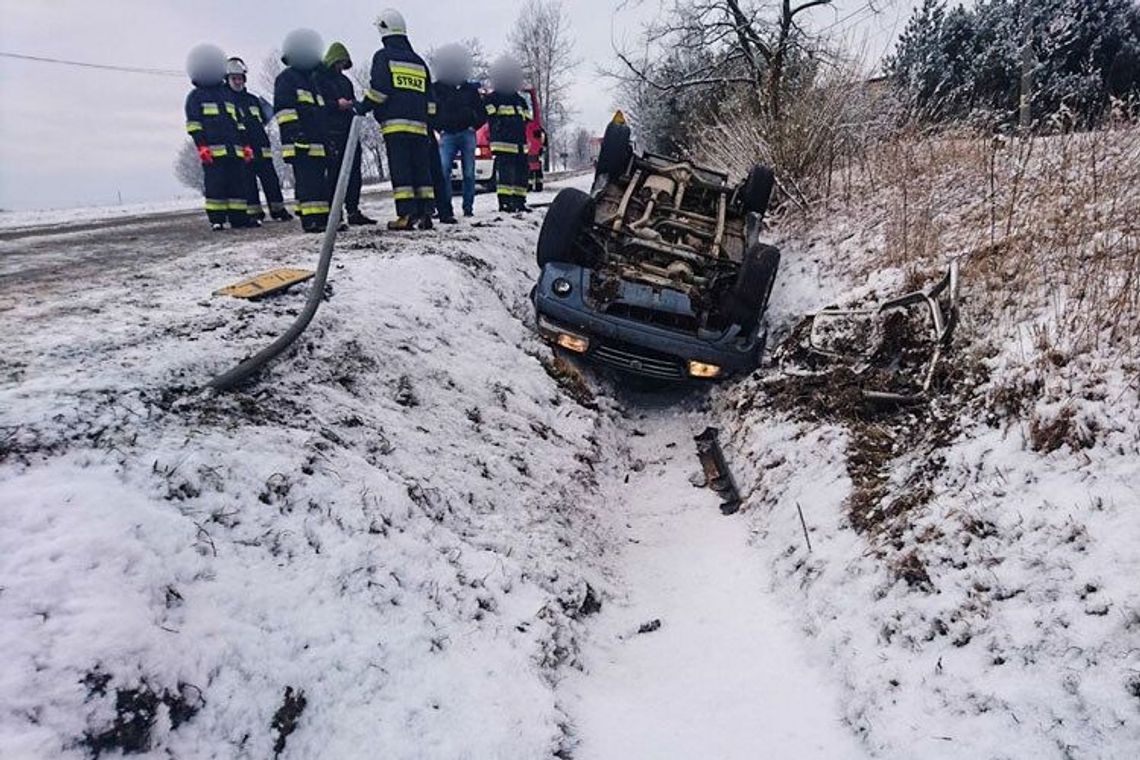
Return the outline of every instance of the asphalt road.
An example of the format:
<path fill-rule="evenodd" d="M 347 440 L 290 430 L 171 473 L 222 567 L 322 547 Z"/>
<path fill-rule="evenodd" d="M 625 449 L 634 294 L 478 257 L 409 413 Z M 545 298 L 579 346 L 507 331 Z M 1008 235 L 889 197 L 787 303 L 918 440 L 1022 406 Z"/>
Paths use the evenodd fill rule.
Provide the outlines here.
<path fill-rule="evenodd" d="M 79 287 L 90 281 L 123 276 L 138 268 L 139 264 L 174 259 L 198 252 L 206 245 L 235 240 L 238 235 L 245 240 L 256 240 L 300 234 L 299 222 L 265 221 L 261 229 L 212 231 L 202 210 L 191 210 L 111 219 L 53 224 L 0 230 L 0 307 L 23 296 L 42 296 L 63 287 Z M 390 196 L 390 190 L 364 192 L 361 202 L 367 213 L 377 216 L 369 207 Z"/>
<path fill-rule="evenodd" d="M 301 235 L 298 221 L 286 223 L 266 221 L 261 229 L 212 232 L 201 209 L 100 220 L 89 220 L 13 228 L 0 230 L 0 312 L 23 299 L 44 297 L 93 284 L 127 280 L 140 269 L 140 265 L 186 258 L 189 270 L 200 266 L 203 249 L 223 248 L 240 238 L 247 242 Z M 362 197 L 363 210 L 383 223 L 387 216 L 375 206 L 390 197 L 390 190 L 366 189 Z M 547 181 L 555 181 L 578 172 L 560 172 L 547 175 Z M 319 240 L 313 235 L 314 251 Z"/>

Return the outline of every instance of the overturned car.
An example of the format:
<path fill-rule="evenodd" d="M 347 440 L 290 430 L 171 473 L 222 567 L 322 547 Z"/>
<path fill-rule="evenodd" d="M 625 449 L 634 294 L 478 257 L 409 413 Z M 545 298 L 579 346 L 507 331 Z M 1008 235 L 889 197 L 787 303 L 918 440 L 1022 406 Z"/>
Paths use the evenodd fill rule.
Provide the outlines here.
<path fill-rule="evenodd" d="M 771 170 L 757 165 L 742 184 L 729 185 L 728 175 L 665 156 L 633 152 L 628 127 L 617 118 L 606 130 L 591 193 L 569 188 L 562 190 L 551 204 L 541 230 L 536 253 L 541 274 L 532 295 L 540 334 L 555 346 L 618 370 L 660 380 L 720 379 L 757 366 L 766 341 L 764 314 L 780 260 L 778 248 L 757 241 L 762 220 L 775 182 Z"/>

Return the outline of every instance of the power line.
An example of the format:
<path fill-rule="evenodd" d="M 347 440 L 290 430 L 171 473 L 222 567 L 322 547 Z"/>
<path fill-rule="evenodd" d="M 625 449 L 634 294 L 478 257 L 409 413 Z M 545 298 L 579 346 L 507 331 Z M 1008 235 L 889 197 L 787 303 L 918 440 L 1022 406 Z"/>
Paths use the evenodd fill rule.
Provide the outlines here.
<path fill-rule="evenodd" d="M 68 60 L 4 52 L 0 52 L 0 57 L 44 63 L 94 69 L 133 73 L 158 76 L 183 77 L 184 73 L 176 70 L 122 66 Z"/>

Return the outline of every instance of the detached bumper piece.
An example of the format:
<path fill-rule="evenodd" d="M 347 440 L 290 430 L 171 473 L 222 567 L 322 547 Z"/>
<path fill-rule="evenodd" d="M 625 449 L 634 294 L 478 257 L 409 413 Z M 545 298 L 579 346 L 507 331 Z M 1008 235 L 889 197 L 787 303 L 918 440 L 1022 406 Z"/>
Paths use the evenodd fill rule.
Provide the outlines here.
<path fill-rule="evenodd" d="M 738 512 L 741 504 L 740 496 L 718 440 L 719 432 L 718 428 L 708 427 L 705 431 L 694 437 L 700 462 L 703 470 L 707 485 L 719 495 L 723 501 L 720 508 L 723 515 L 730 515 Z"/>

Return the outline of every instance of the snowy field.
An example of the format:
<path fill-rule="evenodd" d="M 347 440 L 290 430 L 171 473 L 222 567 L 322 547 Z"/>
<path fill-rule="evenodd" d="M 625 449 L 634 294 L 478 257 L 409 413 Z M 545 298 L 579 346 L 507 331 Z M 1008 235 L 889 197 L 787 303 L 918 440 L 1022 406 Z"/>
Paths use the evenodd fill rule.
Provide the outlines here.
<path fill-rule="evenodd" d="M 18 211 L 5 210 L 0 212 L 0 230 L 23 228 L 45 225 L 78 224 L 77 223 L 158 215 L 197 210 L 201 207 L 201 197 L 188 197 L 161 202 L 111 205 L 77 208 Z"/>
<path fill-rule="evenodd" d="M 274 266 L 313 266 L 316 242 L 296 232 L 210 236 L 186 251 L 77 288 L 63 278 L 30 294 L 3 290 L 6 350 L 0 358 L 0 718 L 0 757 L 114 757 L 127 750 L 145 757 L 642 758 L 1131 758 L 1140 745 L 1139 403 L 1125 373 L 1096 409 L 1109 432 L 1088 450 L 1029 451 L 1023 426 L 990 426 L 964 406 L 938 450 L 939 468 L 923 470 L 920 449 L 892 461 L 887 492 L 906 491 L 919 470 L 931 492 L 912 531 L 883 541 L 851 527 L 852 441 L 867 430 L 772 405 L 762 377 L 706 392 L 631 393 L 607 377 L 566 369 L 533 334 L 529 300 L 541 212 L 515 219 L 492 213 L 494 197 L 480 195 L 475 221 L 408 237 L 354 228 L 339 241 L 326 301 L 296 350 L 245 391 L 214 398 L 201 385 L 280 333 L 302 307 L 307 285 L 256 304 L 210 296 L 213 289 Z M 881 241 L 882 230 L 853 221 L 782 234 L 785 256 L 770 315 L 777 336 L 842 293 L 883 292 L 902 285 L 902 270 L 859 272 L 857 261 Z M 746 498 L 742 514 L 723 518 L 714 494 L 689 483 L 698 468 L 691 437 L 710 424 L 725 428 L 729 459 Z M 903 561 L 921 534 L 923 583 Z M 1017 360 L 1012 344 L 991 358 L 993 372 Z M 809 555 L 795 505 L 801 505 L 813 547 Z M 365 211 L 387 219 L 391 207 L 375 200 Z"/>

